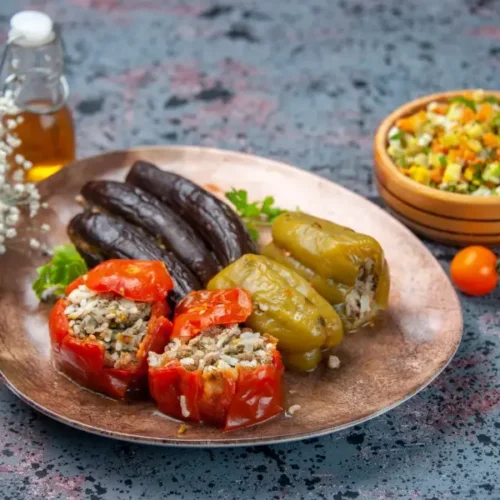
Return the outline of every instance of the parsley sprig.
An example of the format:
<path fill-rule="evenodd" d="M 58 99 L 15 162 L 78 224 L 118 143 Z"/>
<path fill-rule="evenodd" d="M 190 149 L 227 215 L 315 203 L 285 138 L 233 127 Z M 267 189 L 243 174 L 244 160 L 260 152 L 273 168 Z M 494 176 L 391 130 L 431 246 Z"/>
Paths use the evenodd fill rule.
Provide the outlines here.
<path fill-rule="evenodd" d="M 252 238 L 256 241 L 259 236 L 258 227 L 271 226 L 274 220 L 280 215 L 287 211 L 275 206 L 275 201 L 274 197 L 270 196 L 265 197 L 263 201 L 248 202 L 248 192 L 245 190 L 237 190 L 234 188 L 230 191 L 225 193 L 226 198 L 233 204 L 238 214 L 244 222 Z"/>
<path fill-rule="evenodd" d="M 454 102 L 462 104 L 470 108 L 475 112 L 476 110 L 476 103 L 473 101 L 464 97 L 465 96 L 457 96 L 450 99 L 450 102 Z"/>
<path fill-rule="evenodd" d="M 54 254 L 51 260 L 45 265 L 36 269 L 38 277 L 31 286 L 40 300 L 45 300 L 51 297 L 59 297 L 64 295 L 66 286 L 80 276 L 86 273 L 88 269 L 85 262 L 72 244 L 59 246 L 54 248 Z"/>

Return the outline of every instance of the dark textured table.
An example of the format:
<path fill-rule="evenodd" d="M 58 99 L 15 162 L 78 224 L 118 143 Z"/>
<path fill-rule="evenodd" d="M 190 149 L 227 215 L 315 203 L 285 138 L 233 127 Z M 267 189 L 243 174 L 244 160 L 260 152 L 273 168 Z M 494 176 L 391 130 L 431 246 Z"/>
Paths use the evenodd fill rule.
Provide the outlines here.
<path fill-rule="evenodd" d="M 208 0 L 104 0 L 30 1 L 2 0 L 0 7 L 1 28 L 6 30 L 9 16 L 22 6 L 40 8 L 54 17 L 63 26 L 67 74 L 71 85 L 80 157 L 141 144 L 196 144 L 241 150 L 280 159 L 325 176 L 379 203 L 372 176 L 372 139 L 377 123 L 392 109 L 411 98 L 438 90 L 468 87 L 498 88 L 500 65 L 500 2 L 493 0 L 236 0 L 217 5 Z M 498 291 L 484 299 L 461 298 L 465 323 L 463 342 L 453 362 L 431 387 L 390 413 L 361 426 L 331 436 L 287 445 L 228 450 L 185 450 L 133 445 L 89 435 L 50 420 L 18 400 L 4 387 L 0 387 L 0 497 L 7 499 L 127 499 L 131 498 L 262 499 L 458 499 L 500 498 L 500 319 Z M 446 269 L 455 250 L 429 243 L 429 246 Z"/>

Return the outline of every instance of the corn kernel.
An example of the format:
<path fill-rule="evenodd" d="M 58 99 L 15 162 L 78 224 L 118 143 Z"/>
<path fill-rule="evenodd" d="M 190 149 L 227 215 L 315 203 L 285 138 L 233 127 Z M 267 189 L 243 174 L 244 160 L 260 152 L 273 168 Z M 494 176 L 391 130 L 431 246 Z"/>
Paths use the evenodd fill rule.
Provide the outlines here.
<path fill-rule="evenodd" d="M 450 134 L 446 134 L 441 138 L 441 142 L 443 146 L 448 147 L 454 147 L 459 146 L 460 142 L 460 137 L 458 134 L 454 133 L 448 133 Z"/>
<path fill-rule="evenodd" d="M 476 123 L 472 123 L 468 124 L 464 127 L 467 134 L 471 139 L 480 139 L 483 133 L 483 129 L 480 124 Z"/>
<path fill-rule="evenodd" d="M 482 150 L 482 146 L 479 140 L 471 139 L 467 141 L 466 142 L 466 146 L 471 150 L 476 153 L 478 153 Z"/>
<path fill-rule="evenodd" d="M 475 174 L 475 169 L 471 167 L 469 167 L 465 169 L 464 173 L 464 177 L 467 181 L 471 182 L 473 178 L 474 172 Z"/>
<path fill-rule="evenodd" d="M 409 176 L 415 181 L 419 183 L 428 185 L 430 181 L 430 174 L 428 169 L 424 167 L 413 165 L 409 170 Z"/>

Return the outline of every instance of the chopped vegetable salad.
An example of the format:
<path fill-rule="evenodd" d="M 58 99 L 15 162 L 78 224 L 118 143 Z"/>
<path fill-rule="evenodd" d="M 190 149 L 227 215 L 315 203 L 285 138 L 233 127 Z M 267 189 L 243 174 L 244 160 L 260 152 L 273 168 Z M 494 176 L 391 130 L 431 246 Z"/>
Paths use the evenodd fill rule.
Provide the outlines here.
<path fill-rule="evenodd" d="M 402 173 L 416 182 L 446 191 L 479 196 L 500 195 L 500 101 L 495 97 L 487 94 L 482 90 L 477 90 L 452 98 L 445 102 L 432 102 L 416 113 L 398 120 L 388 133 L 388 153 Z"/>

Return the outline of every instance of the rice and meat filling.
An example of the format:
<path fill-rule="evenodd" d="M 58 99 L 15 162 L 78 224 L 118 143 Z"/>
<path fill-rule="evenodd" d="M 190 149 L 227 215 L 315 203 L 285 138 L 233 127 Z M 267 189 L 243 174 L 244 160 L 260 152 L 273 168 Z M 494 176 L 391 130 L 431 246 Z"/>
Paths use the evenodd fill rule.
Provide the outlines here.
<path fill-rule="evenodd" d="M 64 312 L 69 322 L 69 334 L 81 340 L 89 340 L 101 344 L 105 350 L 105 363 L 107 367 L 122 368 L 137 361 L 136 354 L 147 332 L 151 311 L 151 304 L 144 302 L 136 302 L 111 293 L 98 294 L 90 290 L 84 285 L 80 285 L 77 289 L 73 290 L 66 299 L 69 303 Z"/>
<path fill-rule="evenodd" d="M 174 360 L 179 360 L 180 364 L 188 371 L 200 370 L 204 373 L 210 373 L 211 371 L 224 370 L 237 367 L 254 367 L 271 364 L 273 359 L 273 353 L 276 349 L 275 341 L 269 336 L 254 332 L 248 328 L 240 328 L 237 324 L 229 327 L 219 326 L 209 327 L 200 334 L 183 344 L 178 338 L 173 339 L 167 346 L 163 354 L 149 353 L 149 367 L 162 367 Z"/>
<path fill-rule="evenodd" d="M 373 317 L 376 307 L 375 294 L 378 283 L 377 277 L 373 273 L 374 263 L 371 259 L 367 259 L 365 263 L 361 266 L 356 282 L 352 290 L 346 296 L 344 308 L 346 316 L 352 321 L 357 323 L 362 324 L 367 320 Z"/>

